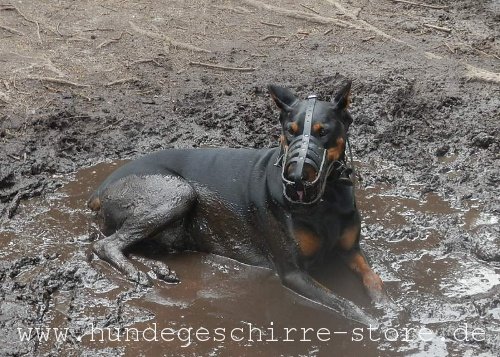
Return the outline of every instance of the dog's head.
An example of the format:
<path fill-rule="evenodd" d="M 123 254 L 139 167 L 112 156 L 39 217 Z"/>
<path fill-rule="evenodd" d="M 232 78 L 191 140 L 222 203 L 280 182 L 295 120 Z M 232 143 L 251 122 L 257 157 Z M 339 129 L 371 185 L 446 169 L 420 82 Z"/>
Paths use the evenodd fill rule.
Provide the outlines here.
<path fill-rule="evenodd" d="M 268 87 L 272 98 L 280 109 L 280 122 L 282 127 L 281 144 L 284 150 L 282 178 L 284 187 L 284 195 L 291 203 L 310 204 L 315 203 L 320 199 L 324 192 L 326 180 L 331 173 L 335 165 L 344 159 L 347 131 L 353 119 L 347 110 L 350 102 L 350 96 L 351 82 L 348 82 L 329 102 L 317 100 L 315 96 L 311 96 L 304 100 L 299 99 L 288 89 L 273 85 Z"/>

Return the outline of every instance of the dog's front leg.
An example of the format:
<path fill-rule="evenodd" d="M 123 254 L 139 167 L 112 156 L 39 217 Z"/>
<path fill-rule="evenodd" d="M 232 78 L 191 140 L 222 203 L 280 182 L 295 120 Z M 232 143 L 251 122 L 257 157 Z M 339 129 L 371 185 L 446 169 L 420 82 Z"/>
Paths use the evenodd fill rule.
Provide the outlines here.
<path fill-rule="evenodd" d="M 288 269 L 280 273 L 280 277 L 284 286 L 290 289 L 296 293 L 315 302 L 325 306 L 350 319 L 366 325 L 376 326 L 377 324 L 376 320 L 352 302 L 338 296 L 315 280 L 308 274 L 298 268 L 292 270 Z"/>
<path fill-rule="evenodd" d="M 338 247 L 342 256 L 351 270 L 357 274 L 362 280 L 363 284 L 372 300 L 377 303 L 389 306 L 394 307 L 392 302 L 386 293 L 383 282 L 379 276 L 373 271 L 360 247 L 360 231 L 361 229 L 358 214 L 352 224 L 345 227 L 341 234 L 338 244 Z"/>

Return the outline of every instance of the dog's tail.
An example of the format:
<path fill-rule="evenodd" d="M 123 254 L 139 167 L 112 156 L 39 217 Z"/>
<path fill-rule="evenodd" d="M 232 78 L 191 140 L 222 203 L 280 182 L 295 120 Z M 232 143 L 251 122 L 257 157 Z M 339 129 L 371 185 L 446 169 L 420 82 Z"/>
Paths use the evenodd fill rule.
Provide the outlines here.
<path fill-rule="evenodd" d="M 87 202 L 87 207 L 92 210 L 92 211 L 97 212 L 101 209 L 101 201 L 97 194 L 93 194 L 89 199 Z"/>

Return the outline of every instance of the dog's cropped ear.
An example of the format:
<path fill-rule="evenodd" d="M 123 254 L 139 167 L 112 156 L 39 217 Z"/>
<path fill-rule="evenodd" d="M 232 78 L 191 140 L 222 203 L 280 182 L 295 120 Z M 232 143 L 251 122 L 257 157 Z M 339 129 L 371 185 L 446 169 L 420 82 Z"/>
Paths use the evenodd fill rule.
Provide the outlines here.
<path fill-rule="evenodd" d="M 289 112 L 294 103 L 298 100 L 294 94 L 289 90 L 285 88 L 279 86 L 273 85 L 268 85 L 268 89 L 270 94 L 272 98 L 275 102 L 278 107 L 283 110 Z"/>
<path fill-rule="evenodd" d="M 350 104 L 351 100 L 351 89 L 352 81 L 348 81 L 338 93 L 333 97 L 332 96 L 332 101 L 336 110 L 342 110 L 347 109 Z"/>

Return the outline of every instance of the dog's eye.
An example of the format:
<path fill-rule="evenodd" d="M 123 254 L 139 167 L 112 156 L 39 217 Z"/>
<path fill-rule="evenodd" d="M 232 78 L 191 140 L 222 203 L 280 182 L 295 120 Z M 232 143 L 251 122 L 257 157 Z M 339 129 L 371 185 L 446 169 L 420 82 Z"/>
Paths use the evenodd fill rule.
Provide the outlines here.
<path fill-rule="evenodd" d="M 326 136 L 327 135 L 327 131 L 323 128 L 322 127 L 319 131 L 319 133 L 318 133 L 320 137 Z"/>

